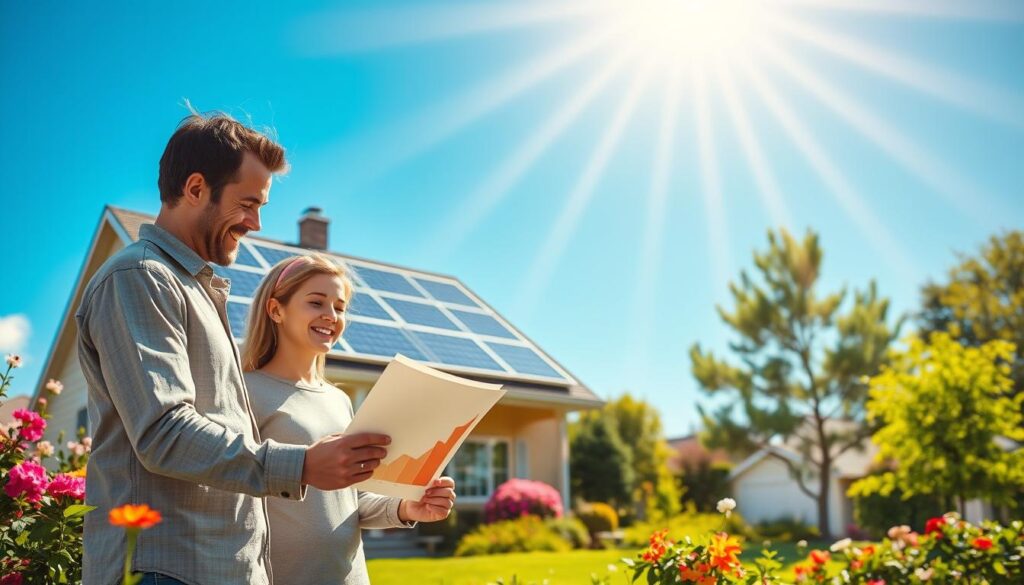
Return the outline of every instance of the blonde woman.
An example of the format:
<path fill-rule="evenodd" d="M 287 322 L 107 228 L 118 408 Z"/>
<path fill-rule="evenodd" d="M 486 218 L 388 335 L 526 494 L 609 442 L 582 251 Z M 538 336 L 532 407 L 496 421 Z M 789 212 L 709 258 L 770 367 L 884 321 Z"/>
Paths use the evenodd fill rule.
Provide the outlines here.
<path fill-rule="evenodd" d="M 325 357 L 344 331 L 346 310 L 353 291 L 342 267 L 321 255 L 291 257 L 274 266 L 258 289 L 248 318 L 247 336 L 242 358 L 246 384 L 262 438 L 293 444 L 312 444 L 323 437 L 344 432 L 353 417 L 353 407 L 347 395 L 324 378 Z M 454 481 L 448 477 L 436 480 L 419 502 L 361 492 L 350 486 L 369 477 L 387 451 L 381 435 L 351 435 L 351 448 L 344 460 L 351 481 L 348 488 L 326 492 L 308 486 L 303 501 L 288 501 L 278 498 L 266 498 L 271 533 L 270 556 L 275 582 L 293 584 L 369 584 L 360 534 L 362 528 L 412 527 L 415 522 L 440 521 L 448 516 L 455 500 Z"/>

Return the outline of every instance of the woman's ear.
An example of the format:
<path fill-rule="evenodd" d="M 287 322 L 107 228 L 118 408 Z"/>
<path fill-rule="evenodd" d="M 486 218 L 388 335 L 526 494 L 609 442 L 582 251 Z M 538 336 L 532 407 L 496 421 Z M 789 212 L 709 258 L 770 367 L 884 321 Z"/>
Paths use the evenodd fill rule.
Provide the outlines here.
<path fill-rule="evenodd" d="M 283 320 L 281 303 L 275 298 L 269 298 L 267 305 L 267 313 L 273 322 L 280 324 Z"/>

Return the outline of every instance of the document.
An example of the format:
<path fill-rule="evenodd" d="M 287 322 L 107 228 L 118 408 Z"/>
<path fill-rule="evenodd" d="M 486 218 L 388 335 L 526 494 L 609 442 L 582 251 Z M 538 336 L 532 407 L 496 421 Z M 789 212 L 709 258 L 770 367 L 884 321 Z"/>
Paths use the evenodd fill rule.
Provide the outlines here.
<path fill-rule="evenodd" d="M 370 432 L 388 434 L 392 440 L 386 457 L 371 478 L 355 485 L 356 489 L 418 501 L 432 481 L 438 477 L 471 431 L 505 393 L 501 385 L 478 382 L 449 374 L 421 364 L 402 355 L 396 355 L 382 373 L 346 430 L 346 434 Z"/>

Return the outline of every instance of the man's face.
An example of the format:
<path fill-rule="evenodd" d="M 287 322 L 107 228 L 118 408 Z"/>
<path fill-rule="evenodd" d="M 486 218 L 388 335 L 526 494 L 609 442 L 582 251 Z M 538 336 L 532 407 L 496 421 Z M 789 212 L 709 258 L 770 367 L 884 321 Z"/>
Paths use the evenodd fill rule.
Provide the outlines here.
<path fill-rule="evenodd" d="M 246 153 L 238 172 L 238 180 L 224 186 L 219 203 L 209 203 L 200 216 L 198 228 L 199 232 L 197 242 L 204 249 L 196 251 L 207 261 L 226 266 L 232 263 L 237 256 L 240 240 L 247 232 L 260 230 L 260 208 L 268 202 L 272 179 L 272 173 L 252 153 Z"/>

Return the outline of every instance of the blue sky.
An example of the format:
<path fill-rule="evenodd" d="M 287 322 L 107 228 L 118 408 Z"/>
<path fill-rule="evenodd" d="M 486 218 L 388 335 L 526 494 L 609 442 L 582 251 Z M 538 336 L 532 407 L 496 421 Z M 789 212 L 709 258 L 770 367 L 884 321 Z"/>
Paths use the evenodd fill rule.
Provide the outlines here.
<path fill-rule="evenodd" d="M 0 7 L 0 171 L 7 264 L 0 294 L 0 349 L 25 354 L 14 393 L 28 393 L 39 374 L 104 204 L 156 213 L 156 163 L 188 100 L 201 110 L 220 109 L 276 131 L 294 168 L 274 185 L 262 234 L 293 241 L 301 209 L 317 204 L 331 220 L 332 250 L 457 276 L 603 397 L 630 390 L 660 407 L 669 434 L 685 434 L 697 420 L 695 406 L 702 398 L 689 372 L 688 348 L 695 342 L 723 350 L 729 338 L 713 307 L 727 300 L 726 281 L 751 265 L 751 251 L 765 246 L 765 232 L 783 217 L 794 231 L 817 230 L 825 247 L 824 285 L 862 287 L 873 278 L 898 311 L 915 311 L 922 282 L 940 277 L 959 251 L 973 251 L 991 234 L 1024 226 L 1024 61 L 1024 7 L 1015 2 L 791 0 L 765 3 L 756 17 L 742 14 L 746 29 L 707 20 L 700 0 L 636 1 L 603 12 L 568 2 L 157 3 L 3 3 Z M 665 9 L 655 19 L 632 13 L 632 5 Z M 644 34 L 619 26 L 633 18 Z"/>

